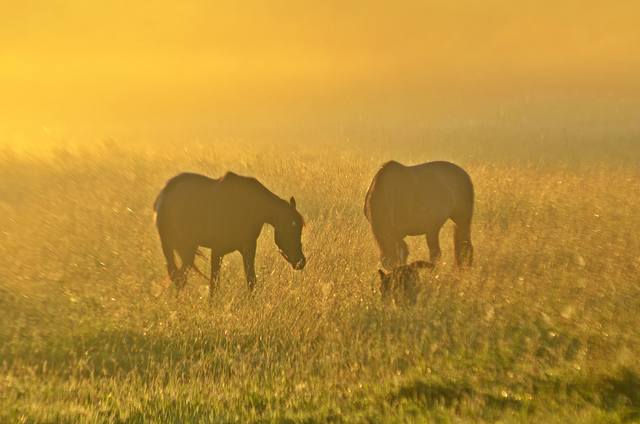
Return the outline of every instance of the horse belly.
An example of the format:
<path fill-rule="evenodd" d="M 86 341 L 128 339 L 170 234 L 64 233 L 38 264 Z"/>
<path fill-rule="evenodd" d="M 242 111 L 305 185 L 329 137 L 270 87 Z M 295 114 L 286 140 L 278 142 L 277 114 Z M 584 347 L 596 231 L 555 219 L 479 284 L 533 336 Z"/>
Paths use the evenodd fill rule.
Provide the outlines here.
<path fill-rule="evenodd" d="M 216 241 L 207 240 L 198 244 L 198 246 L 208 248 L 212 250 L 217 255 L 223 256 L 238 250 L 240 250 L 240 247 L 223 243 L 221 243 L 218 239 L 217 243 Z"/>
<path fill-rule="evenodd" d="M 235 238 L 233 230 L 222 225 L 208 225 L 205 232 L 204 230 L 198 237 L 198 245 L 209 248 L 220 254 L 224 254 L 229 253 L 239 248 L 239 243 L 235 242 L 236 236 Z"/>
<path fill-rule="evenodd" d="M 201 246 L 209 248 L 213 250 L 218 254 L 223 255 L 235 251 L 240 250 L 249 243 L 256 240 L 259 235 L 259 229 L 256 231 L 250 223 L 241 223 L 241 225 L 234 225 L 234 223 L 221 223 L 208 226 L 206 233 L 202 235 L 200 242 Z"/>
<path fill-rule="evenodd" d="M 425 234 L 428 231 L 424 228 L 420 227 L 411 227 L 413 228 L 408 228 L 401 232 L 406 236 L 416 236 Z"/>
<path fill-rule="evenodd" d="M 449 216 L 449 213 L 442 208 L 425 208 L 416 207 L 416 208 L 406 213 L 404 220 L 397 220 L 396 225 L 402 230 L 400 231 L 403 235 L 412 236 L 422 235 L 433 230 L 441 227 Z"/>

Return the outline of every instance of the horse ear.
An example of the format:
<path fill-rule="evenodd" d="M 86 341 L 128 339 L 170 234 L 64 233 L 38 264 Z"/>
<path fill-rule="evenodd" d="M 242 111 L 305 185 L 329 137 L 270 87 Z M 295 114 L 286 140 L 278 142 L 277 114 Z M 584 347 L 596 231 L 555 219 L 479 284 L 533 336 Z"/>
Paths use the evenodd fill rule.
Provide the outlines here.
<path fill-rule="evenodd" d="M 296 202 L 294 197 L 292 196 L 290 199 L 290 204 L 292 208 L 296 209 Z"/>

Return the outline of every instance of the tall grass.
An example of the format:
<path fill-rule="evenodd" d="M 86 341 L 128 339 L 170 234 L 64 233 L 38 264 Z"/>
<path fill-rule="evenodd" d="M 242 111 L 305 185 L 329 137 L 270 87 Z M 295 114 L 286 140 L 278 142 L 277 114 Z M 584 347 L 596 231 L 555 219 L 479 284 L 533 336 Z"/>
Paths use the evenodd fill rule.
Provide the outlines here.
<path fill-rule="evenodd" d="M 459 145 L 412 143 L 408 148 L 378 145 L 303 147 L 290 143 L 275 147 L 246 143 L 187 143 L 179 148 L 146 144 L 131 148 L 108 144 L 87 148 L 54 150 L 40 157 L 4 149 L 0 163 L 0 421 L 43 422 L 108 421 L 147 422 L 349 421 L 362 422 L 431 420 L 445 422 L 476 421 L 615 422 L 640 419 L 640 315 L 640 174 L 637 167 L 638 148 L 628 138 L 616 144 L 532 147 L 517 156 L 515 146 L 485 143 Z M 302 242 L 309 261 L 304 271 L 294 272 L 275 251 L 272 229 L 266 226 L 259 241 L 256 265 L 259 281 L 255 293 L 247 292 L 239 255 L 225 257 L 220 290 L 209 307 L 206 282 L 195 274 L 178 297 L 168 283 L 152 215 L 152 200 L 167 179 L 183 169 L 219 176 L 227 170 L 255 176 L 281 197 L 295 196 L 307 223 Z M 477 196 L 473 233 L 477 261 L 472 269 L 461 273 L 453 266 L 451 226 L 442 231 L 443 262 L 427 280 L 416 308 L 384 307 L 377 290 L 377 253 L 362 211 L 365 189 L 380 163 L 392 157 L 408 162 L 450 158 L 465 167 L 475 181 Z M 428 256 L 423 237 L 410 239 L 411 258 Z"/>

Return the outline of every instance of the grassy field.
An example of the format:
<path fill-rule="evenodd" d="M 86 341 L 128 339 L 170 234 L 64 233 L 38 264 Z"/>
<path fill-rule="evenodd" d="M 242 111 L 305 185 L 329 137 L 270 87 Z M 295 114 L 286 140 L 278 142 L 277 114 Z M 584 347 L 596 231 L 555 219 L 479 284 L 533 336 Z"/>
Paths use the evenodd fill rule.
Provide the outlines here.
<path fill-rule="evenodd" d="M 141 143 L 132 148 L 110 142 L 83 148 L 64 147 L 43 153 L 0 149 L 0 422 L 482 422 L 620 422 L 640 420 L 640 182 L 638 136 L 568 142 L 561 138 L 531 143 L 515 133 L 501 138 L 477 137 L 455 144 L 443 136 L 438 143 L 415 140 L 398 148 L 386 140 L 310 146 L 282 143 L 275 147 L 246 141 L 190 142 L 181 145 Z M 259 282 L 255 293 L 248 295 L 239 255 L 225 257 L 220 293 L 209 307 L 206 281 L 194 274 L 178 299 L 168 283 L 152 214 L 152 202 L 167 178 L 184 169 L 218 176 L 229 170 L 255 176 L 281 197 L 295 196 L 307 223 L 302 242 L 309 261 L 304 271 L 296 272 L 276 253 L 272 229 L 266 226 L 259 241 L 256 265 Z M 380 164 L 391 157 L 409 163 L 438 159 L 452 159 L 467 169 L 476 184 L 477 200 L 473 234 L 477 262 L 471 270 L 459 273 L 454 266 L 450 223 L 442 233 L 443 264 L 428 278 L 416 308 L 384 307 L 376 290 L 378 257 L 362 208 L 367 185 Z M 411 238 L 411 259 L 427 256 L 424 238 Z M 208 263 L 200 258 L 199 265 L 208 273 Z"/>

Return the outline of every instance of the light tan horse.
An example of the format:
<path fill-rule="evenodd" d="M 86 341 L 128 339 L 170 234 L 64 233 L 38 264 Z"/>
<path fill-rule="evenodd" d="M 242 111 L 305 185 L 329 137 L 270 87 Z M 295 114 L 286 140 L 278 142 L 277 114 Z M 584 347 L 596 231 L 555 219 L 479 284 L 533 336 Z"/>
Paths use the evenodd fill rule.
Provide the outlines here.
<path fill-rule="evenodd" d="M 404 241 L 404 237 L 425 234 L 430 254 L 431 263 L 437 261 L 441 255 L 439 232 L 444 223 L 450 218 L 455 224 L 454 241 L 456 261 L 459 266 L 471 265 L 473 257 L 473 249 L 471 241 L 471 225 L 474 201 L 474 191 L 472 182 L 468 174 L 457 165 L 445 161 L 430 162 L 413 166 L 405 166 L 393 160 L 384 164 L 374 177 L 365 198 L 364 213 L 370 224 L 375 239 L 380 251 L 382 266 L 389 270 L 406 263 L 408 248 Z"/>

